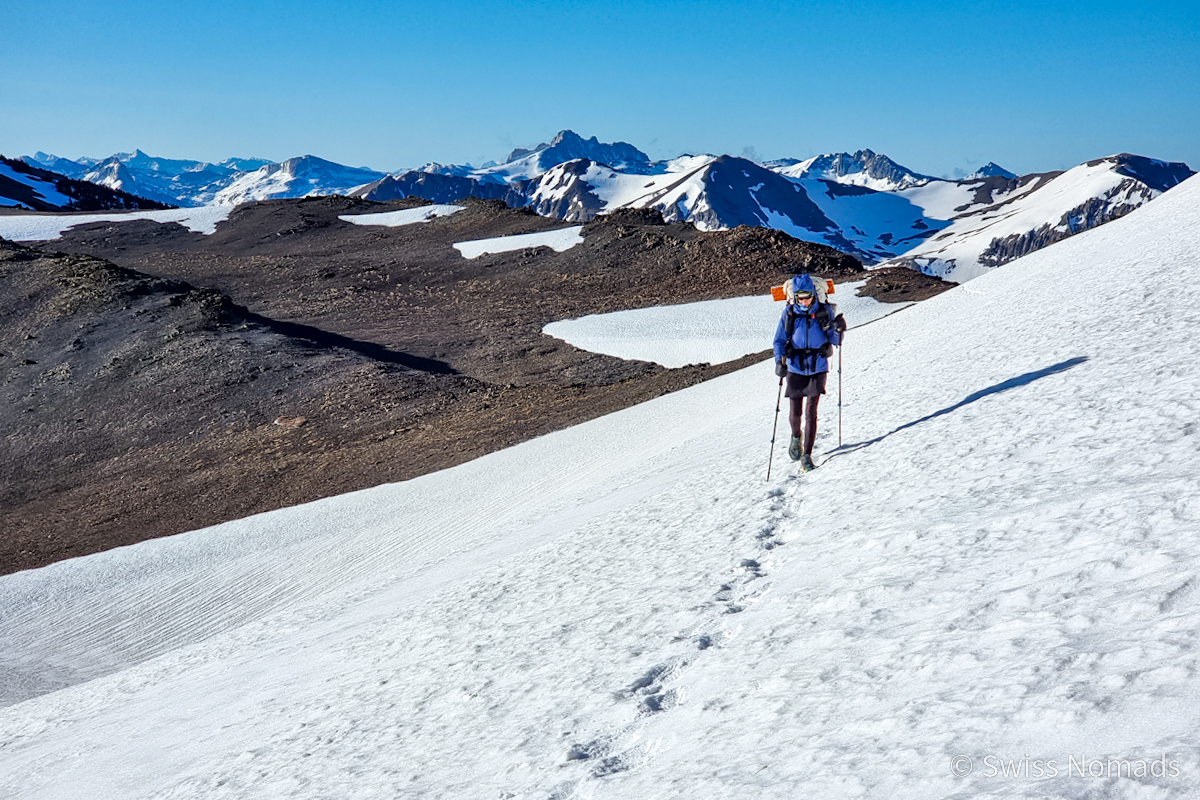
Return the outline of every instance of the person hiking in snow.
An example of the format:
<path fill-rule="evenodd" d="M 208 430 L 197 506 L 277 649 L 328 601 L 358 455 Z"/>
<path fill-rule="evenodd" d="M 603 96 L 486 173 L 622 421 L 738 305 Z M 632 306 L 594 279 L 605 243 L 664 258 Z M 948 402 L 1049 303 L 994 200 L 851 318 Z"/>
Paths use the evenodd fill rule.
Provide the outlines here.
<path fill-rule="evenodd" d="M 816 286 L 810 274 L 801 274 L 793 277 L 785 286 L 787 303 L 776 330 L 773 349 L 777 375 L 788 380 L 785 394 L 790 400 L 789 421 L 792 433 L 787 454 L 794 461 L 800 461 L 805 472 L 814 468 L 811 456 L 816 435 L 819 400 L 825 389 L 833 347 L 841 344 L 845 321 L 832 306 L 819 300 Z"/>

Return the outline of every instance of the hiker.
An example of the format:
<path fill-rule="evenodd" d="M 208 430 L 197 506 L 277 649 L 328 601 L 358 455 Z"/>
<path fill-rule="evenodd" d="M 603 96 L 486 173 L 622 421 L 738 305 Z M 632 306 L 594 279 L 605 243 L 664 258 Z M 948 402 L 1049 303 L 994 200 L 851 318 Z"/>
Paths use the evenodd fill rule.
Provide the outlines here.
<path fill-rule="evenodd" d="M 821 301 L 813 278 L 806 273 L 793 277 L 785 286 L 787 303 L 776 330 L 773 350 L 776 363 L 776 374 L 787 381 L 785 396 L 790 399 L 789 421 L 792 433 L 787 454 L 794 461 L 800 461 L 803 471 L 814 469 L 811 456 L 816 435 L 819 398 L 824 394 L 829 367 L 828 357 L 832 355 L 834 346 L 841 344 L 846 321 L 830 304 Z"/>

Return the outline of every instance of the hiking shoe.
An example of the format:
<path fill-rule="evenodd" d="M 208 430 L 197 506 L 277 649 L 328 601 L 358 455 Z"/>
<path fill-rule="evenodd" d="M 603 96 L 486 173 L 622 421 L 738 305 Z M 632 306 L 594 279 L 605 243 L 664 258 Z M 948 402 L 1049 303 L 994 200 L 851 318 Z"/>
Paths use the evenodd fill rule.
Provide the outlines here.
<path fill-rule="evenodd" d="M 802 453 L 802 441 L 800 437 L 793 436 L 791 438 L 788 450 L 788 454 L 791 460 L 796 461 L 800 460 Z"/>
<path fill-rule="evenodd" d="M 801 455 L 800 461 L 802 469 L 806 472 L 815 469 L 815 465 L 810 454 L 805 453 Z"/>

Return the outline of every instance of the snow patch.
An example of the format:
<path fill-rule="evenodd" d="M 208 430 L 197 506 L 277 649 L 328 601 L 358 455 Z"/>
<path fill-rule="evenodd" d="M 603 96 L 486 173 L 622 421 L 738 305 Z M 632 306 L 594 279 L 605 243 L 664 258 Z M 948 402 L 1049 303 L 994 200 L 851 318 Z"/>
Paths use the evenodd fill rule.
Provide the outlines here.
<path fill-rule="evenodd" d="M 465 258 L 472 259 L 485 254 L 507 252 L 543 246 L 549 247 L 561 253 L 583 242 L 582 225 L 549 231 L 458 242 L 453 245 Z"/>
<path fill-rule="evenodd" d="M 768 294 L 599 314 L 549 323 L 542 331 L 581 349 L 631 360 L 650 361 L 671 369 L 700 363 L 719 364 L 770 349 L 777 324 L 785 307 Z M 860 326 L 912 304 L 883 304 L 873 298 L 856 296 L 856 291 L 867 283 L 862 281 L 838 285 L 832 299 L 851 327 Z"/>
<path fill-rule="evenodd" d="M 149 220 L 161 223 L 176 222 L 195 232 L 212 235 L 218 223 L 227 220 L 234 206 L 202 206 L 204 207 L 163 210 L 119 212 L 96 214 L 54 214 L 6 215 L 0 216 L 0 237 L 19 242 L 47 241 L 59 238 L 67 230 L 76 226 L 98 222 L 122 223 L 137 220 Z"/>
<path fill-rule="evenodd" d="M 435 204 L 387 212 L 347 215 L 340 215 L 338 219 L 357 225 L 369 226 L 373 225 L 395 227 L 425 222 L 436 216 L 447 216 L 463 209 L 463 206 L 443 204 Z"/>

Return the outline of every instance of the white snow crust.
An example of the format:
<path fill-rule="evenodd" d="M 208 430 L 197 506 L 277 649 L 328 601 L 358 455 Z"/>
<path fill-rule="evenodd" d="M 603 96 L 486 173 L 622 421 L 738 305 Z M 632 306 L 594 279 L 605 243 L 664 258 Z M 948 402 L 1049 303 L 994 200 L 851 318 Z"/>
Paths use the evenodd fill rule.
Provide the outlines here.
<path fill-rule="evenodd" d="M 583 242 L 582 225 L 536 233 L 506 236 L 460 242 L 453 245 L 465 258 L 472 259 L 485 254 L 507 252 L 536 247 L 545 246 L 559 252 L 565 251 Z"/>
<path fill-rule="evenodd" d="M 0 215 L 0 237 L 19 242 L 34 241 L 47 241 L 59 238 L 67 230 L 78 225 L 98 222 L 111 222 L 118 223 L 136 220 L 150 220 L 162 223 L 177 222 L 195 232 L 210 234 L 214 232 L 217 224 L 228 219 L 233 206 L 203 206 L 203 207 L 145 211 L 128 211 L 93 214 L 34 214 Z"/>
<path fill-rule="evenodd" d="M 428 221 L 436 216 L 447 216 L 463 209 L 463 206 L 443 204 L 435 204 L 387 212 L 347 215 L 340 215 L 338 219 L 357 225 L 374 225 L 396 227 Z"/>
<path fill-rule="evenodd" d="M 735 360 L 749 354 L 771 349 L 773 335 L 785 305 L 768 295 L 754 296 L 656 307 L 585 316 L 580 318 L 553 322 L 544 327 L 543 332 L 581 349 L 628 359 L 650 361 L 671 368 L 703 363 L 716 364 Z M 867 283 L 863 281 L 839 285 L 830 299 L 852 328 L 896 312 L 910 304 L 882 304 L 872 298 L 856 296 L 856 291 Z"/>
<path fill-rule="evenodd" d="M 0 578 L 0 796 L 7 798 L 239 798 L 780 798 L 1159 800 L 1194 796 L 1200 775 L 1200 298 L 1200 178 L 1194 178 L 1128 216 L 1044 249 L 856 331 L 844 349 L 843 447 L 833 391 L 823 403 L 815 473 L 797 474 L 777 442 L 771 481 L 764 481 L 777 384 L 769 361 L 436 474 Z"/>

